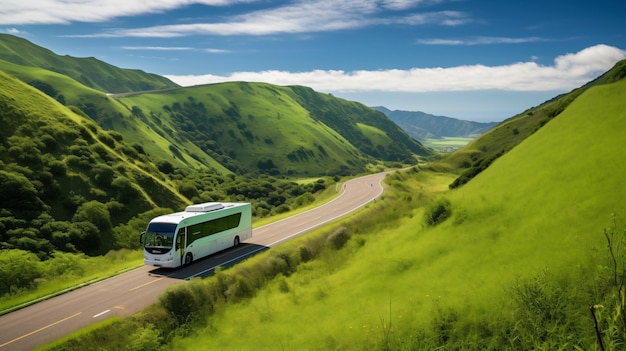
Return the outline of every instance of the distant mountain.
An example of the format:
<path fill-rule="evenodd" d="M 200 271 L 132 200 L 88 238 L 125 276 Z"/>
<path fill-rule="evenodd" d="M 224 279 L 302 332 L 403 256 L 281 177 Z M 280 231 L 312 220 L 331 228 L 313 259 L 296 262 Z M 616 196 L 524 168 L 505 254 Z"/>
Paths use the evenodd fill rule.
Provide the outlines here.
<path fill-rule="evenodd" d="M 418 111 L 406 111 L 396 110 L 392 111 L 382 106 L 371 107 L 382 112 L 411 136 L 422 141 L 428 139 L 436 139 L 444 137 L 463 137 L 474 138 L 484 133 L 497 125 L 497 122 L 484 123 L 461 120 L 449 117 L 434 115 Z"/>

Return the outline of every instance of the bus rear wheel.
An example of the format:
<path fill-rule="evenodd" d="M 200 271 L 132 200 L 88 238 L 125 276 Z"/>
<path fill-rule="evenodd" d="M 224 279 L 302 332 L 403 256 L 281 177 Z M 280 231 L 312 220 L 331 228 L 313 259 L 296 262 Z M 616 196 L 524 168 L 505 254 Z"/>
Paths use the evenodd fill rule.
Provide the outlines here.
<path fill-rule="evenodd" d="M 193 261 L 193 257 L 191 253 L 187 253 L 184 260 L 184 265 L 188 265 L 192 263 Z"/>
<path fill-rule="evenodd" d="M 237 235 L 234 239 L 234 244 L 233 246 L 235 247 L 239 245 L 240 243 L 240 239 Z"/>

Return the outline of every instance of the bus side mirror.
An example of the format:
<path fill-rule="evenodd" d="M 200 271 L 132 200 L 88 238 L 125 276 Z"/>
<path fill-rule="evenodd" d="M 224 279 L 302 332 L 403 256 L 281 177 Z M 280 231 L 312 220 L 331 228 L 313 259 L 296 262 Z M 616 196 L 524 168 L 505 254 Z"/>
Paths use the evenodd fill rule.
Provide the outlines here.
<path fill-rule="evenodd" d="M 144 243 L 144 236 L 146 232 L 145 231 L 140 234 L 139 243 L 142 244 Z"/>

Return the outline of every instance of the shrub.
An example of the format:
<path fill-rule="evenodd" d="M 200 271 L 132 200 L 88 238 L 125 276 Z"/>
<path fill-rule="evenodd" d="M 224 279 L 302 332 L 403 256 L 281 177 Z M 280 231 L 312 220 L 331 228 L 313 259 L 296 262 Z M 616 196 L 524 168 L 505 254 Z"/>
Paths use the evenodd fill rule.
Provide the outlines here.
<path fill-rule="evenodd" d="M 290 207 L 285 204 L 283 204 L 279 206 L 273 211 L 277 214 L 280 214 L 285 213 L 290 211 Z"/>
<path fill-rule="evenodd" d="M 134 200 L 141 195 L 130 180 L 123 176 L 115 178 L 111 184 L 115 188 L 116 188 L 118 193 L 116 199 L 122 203 L 129 203 Z"/>
<path fill-rule="evenodd" d="M 226 293 L 228 301 L 236 302 L 240 301 L 245 298 L 252 296 L 253 290 L 246 279 L 237 276 L 235 283 L 230 286 Z"/>
<path fill-rule="evenodd" d="M 130 343 L 128 346 L 128 350 L 133 351 L 150 351 L 158 349 L 161 345 L 162 339 L 160 332 L 151 324 L 149 324 L 144 327 L 140 328 L 134 332 L 130 338 Z"/>
<path fill-rule="evenodd" d="M 174 167 L 173 166 L 170 162 L 166 161 L 161 161 L 157 162 L 157 164 L 158 169 L 163 173 L 168 174 L 172 173 L 174 171 Z"/>
<path fill-rule="evenodd" d="M 452 212 L 452 208 L 451 204 L 449 200 L 445 198 L 442 198 L 435 202 L 426 210 L 425 215 L 425 220 L 428 225 L 433 226 L 437 225 L 441 223 L 451 216 Z"/>
<path fill-rule="evenodd" d="M 2 250 L 0 253 L 0 296 L 16 292 L 25 289 L 32 289 L 36 284 L 36 280 L 42 276 L 43 272 L 41 264 L 38 258 L 35 254 L 21 250 Z"/>
<path fill-rule="evenodd" d="M 293 210 L 294 209 L 308 205 L 314 202 L 315 198 L 310 192 L 306 192 L 298 197 L 297 196 L 292 205 Z"/>
<path fill-rule="evenodd" d="M 345 227 L 341 227 L 339 228 L 338 228 L 330 234 L 328 235 L 327 240 L 327 244 L 336 249 L 341 249 L 350 238 L 350 234 L 348 233 L 348 229 Z"/>
<path fill-rule="evenodd" d="M 110 134 L 101 133 L 99 134 L 98 135 L 98 139 L 103 143 L 112 148 L 115 146 L 115 142 L 114 138 L 109 135 Z"/>
<path fill-rule="evenodd" d="M 60 177 L 65 176 L 67 172 L 67 168 L 65 164 L 62 162 L 58 160 L 53 160 L 48 163 L 48 167 L 51 173 L 55 176 Z"/>
<path fill-rule="evenodd" d="M 159 301 L 160 305 L 172 316 L 173 316 L 179 325 L 183 325 L 189 322 L 193 318 L 192 314 L 196 311 L 198 307 L 195 302 L 191 290 L 186 286 L 178 286 L 169 290 L 164 294 L 160 296 Z"/>
<path fill-rule="evenodd" d="M 304 263 L 309 261 L 314 258 L 313 254 L 310 248 L 306 246 L 303 245 L 299 247 L 299 253 L 301 262 L 303 262 Z"/>
<path fill-rule="evenodd" d="M 189 199 L 191 199 L 198 196 L 199 194 L 198 190 L 194 184 L 195 183 L 188 181 L 186 181 L 178 185 L 178 190 L 181 194 Z"/>

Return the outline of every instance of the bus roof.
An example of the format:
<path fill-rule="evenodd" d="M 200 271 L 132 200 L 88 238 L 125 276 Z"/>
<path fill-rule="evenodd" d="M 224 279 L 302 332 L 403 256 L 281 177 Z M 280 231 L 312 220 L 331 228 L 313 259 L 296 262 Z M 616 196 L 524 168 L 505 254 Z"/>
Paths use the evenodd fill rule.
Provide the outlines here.
<path fill-rule="evenodd" d="M 205 214 L 208 212 L 219 212 L 219 210 L 236 207 L 244 206 L 250 203 L 235 203 L 227 202 L 223 203 L 219 202 L 207 202 L 207 203 L 192 205 L 186 207 L 185 211 L 179 212 L 163 215 L 153 218 L 150 222 L 168 223 L 179 224 L 182 220 L 199 215 Z"/>

